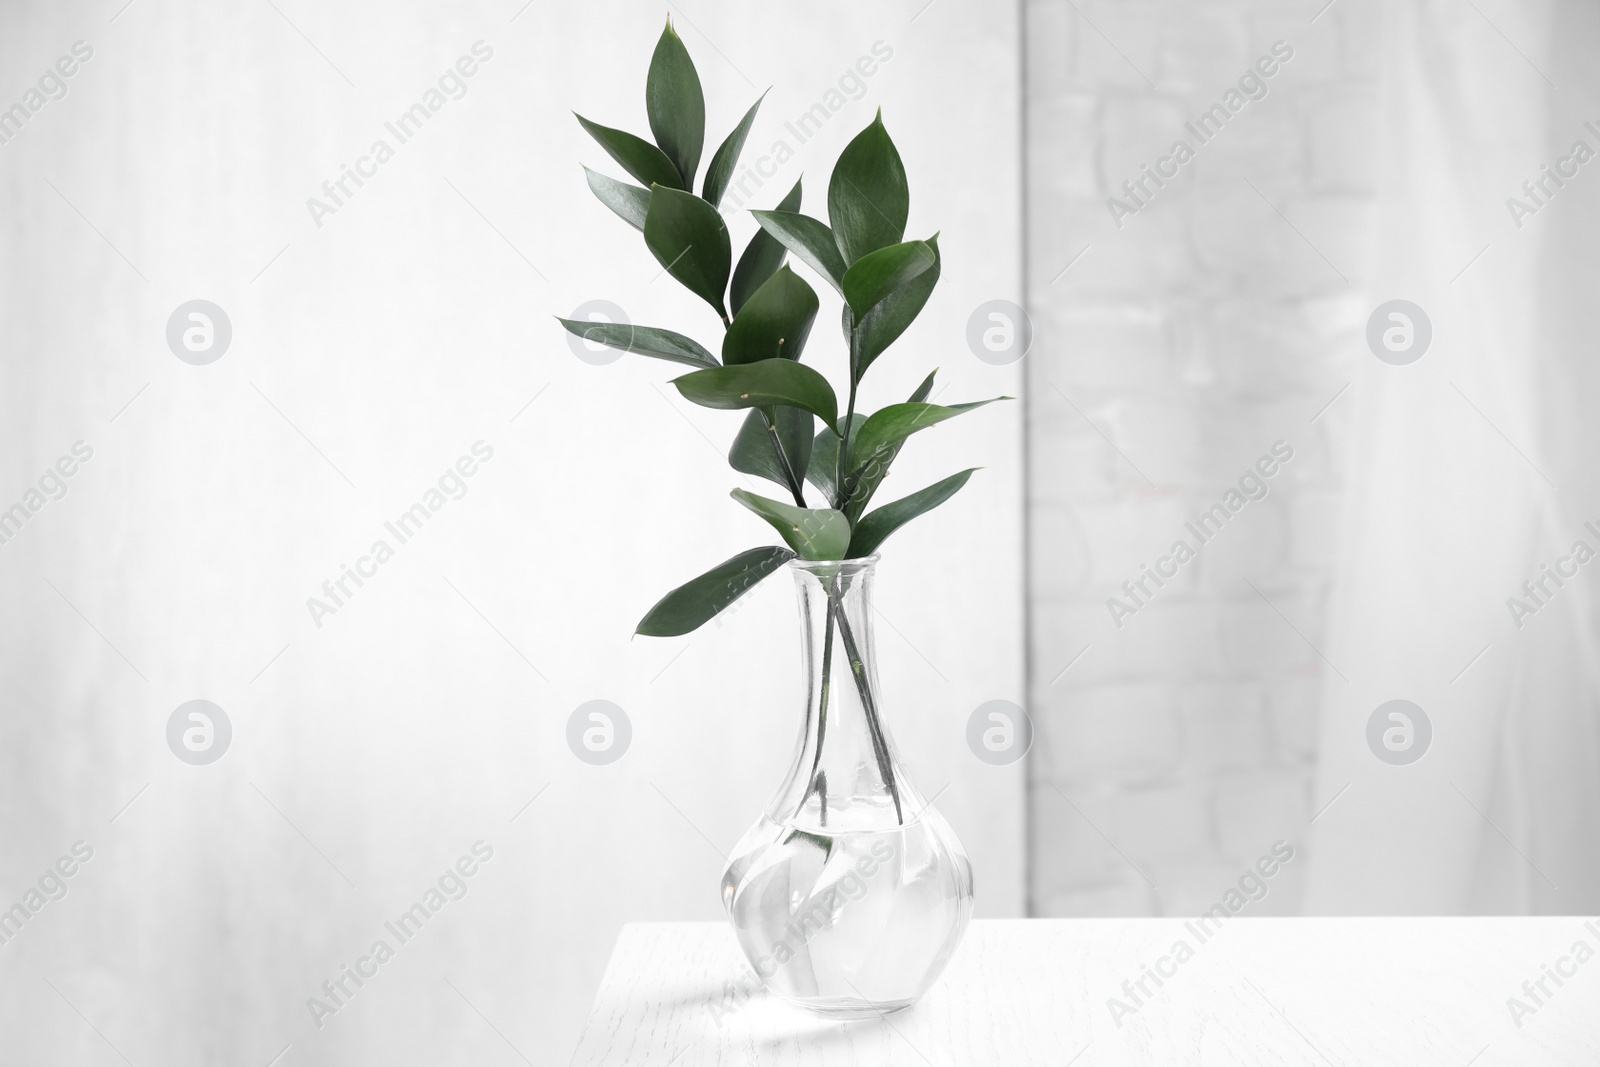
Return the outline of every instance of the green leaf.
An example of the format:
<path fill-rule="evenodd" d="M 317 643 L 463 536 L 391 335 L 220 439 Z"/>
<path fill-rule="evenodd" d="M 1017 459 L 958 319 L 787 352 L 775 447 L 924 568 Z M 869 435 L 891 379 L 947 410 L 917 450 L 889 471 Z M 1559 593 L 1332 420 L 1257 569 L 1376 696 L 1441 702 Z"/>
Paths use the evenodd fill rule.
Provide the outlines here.
<path fill-rule="evenodd" d="M 722 300 L 729 274 L 731 257 L 730 241 L 723 219 L 713 206 L 693 194 L 657 185 L 653 189 L 644 229 L 645 242 L 658 262 L 683 285 L 710 304 L 727 323 L 728 317 Z"/>
<path fill-rule="evenodd" d="M 925 242 L 935 256 L 933 264 L 902 287 L 893 291 L 861 319 L 856 329 L 856 366 L 854 372 L 859 380 L 874 361 L 907 329 L 924 307 L 939 278 L 941 270 L 936 235 Z M 912 400 L 925 399 L 925 395 Z"/>
<path fill-rule="evenodd" d="M 739 157 L 758 110 L 764 98 L 764 94 L 747 112 L 739 124 L 728 136 L 714 154 L 708 166 L 702 188 L 702 197 L 714 206 L 718 206 L 735 171 Z"/>
<path fill-rule="evenodd" d="M 618 181 L 584 166 L 589 187 L 600 201 L 636 229 L 643 230 L 650 199 L 650 192 L 646 189 Z"/>
<path fill-rule="evenodd" d="M 834 840 L 832 836 L 818 834 L 794 828 L 782 841 L 785 846 L 797 839 L 805 842 L 822 851 L 824 864 L 829 859 L 834 848 Z M 824 772 L 819 772 L 819 778 L 823 777 Z"/>
<path fill-rule="evenodd" d="M 945 406 L 920 402 L 890 405 L 872 414 L 857 434 L 856 447 L 859 454 L 858 463 L 878 452 L 902 441 L 913 433 L 998 400 L 1008 400 L 1013 398 L 1003 396 L 988 400 Z"/>
<path fill-rule="evenodd" d="M 785 504 L 736 488 L 731 493 L 732 497 L 773 526 L 801 558 L 809 560 L 842 560 L 851 540 L 850 524 L 841 512 L 830 509 L 807 509 Z"/>
<path fill-rule="evenodd" d="M 730 605 L 751 588 L 796 555 L 789 549 L 773 546 L 753 549 L 737 555 L 669 593 L 647 612 L 636 628 L 637 634 L 661 637 L 679 636 L 693 631 Z"/>
<path fill-rule="evenodd" d="M 828 197 L 829 220 L 845 263 L 852 264 L 870 252 L 902 241 L 909 210 L 909 194 L 905 171 L 898 153 L 883 124 L 880 111 L 873 123 L 854 138 L 841 154 L 831 176 Z"/>
<path fill-rule="evenodd" d="M 649 124 L 656 142 L 682 178 L 677 188 L 691 190 L 703 147 L 705 126 L 705 108 L 702 88 L 692 60 L 669 20 L 659 39 L 648 70 L 646 86 L 646 107 Z"/>
<path fill-rule="evenodd" d="M 971 468 L 951 476 L 924 489 L 879 508 L 861 518 L 855 528 L 849 548 L 849 558 L 861 558 L 873 554 L 885 539 L 906 523 L 945 502 L 964 486 L 975 468 Z"/>
<path fill-rule="evenodd" d="M 701 370 L 674 379 L 674 383 L 685 398 L 701 406 L 729 410 L 785 405 L 802 408 L 820 417 L 831 427 L 837 419 L 837 399 L 826 378 L 808 366 L 789 359 L 767 359 L 755 363 Z"/>
<path fill-rule="evenodd" d="M 824 276 L 842 294 L 842 279 L 846 269 L 845 261 L 841 257 L 832 233 L 826 224 L 809 216 L 789 211 L 755 211 L 750 212 L 763 230 L 770 234 L 801 260 Z"/>
<path fill-rule="evenodd" d="M 656 146 L 632 134 L 592 122 L 579 115 L 575 115 L 582 126 L 624 170 L 645 186 L 657 184 L 676 189 L 683 189 L 683 183 L 672 161 Z"/>
<path fill-rule="evenodd" d="M 816 295 L 806 282 L 784 266 L 745 303 L 725 335 L 723 349 L 727 365 L 740 365 L 777 357 L 799 359 L 819 306 Z M 752 411 L 745 420 L 729 454 L 729 464 L 739 471 L 770 479 L 800 496 L 813 447 L 813 414 L 791 405 Z M 786 468 L 778 453 L 780 447 L 790 466 Z"/>
<path fill-rule="evenodd" d="M 946 407 L 917 401 L 888 406 L 873 414 L 856 433 L 854 446 L 849 457 L 850 471 L 846 476 L 844 490 L 847 497 L 843 509 L 854 524 L 888 472 L 906 438 L 917 431 L 995 401 L 988 400 Z M 1000 396 L 994 400 L 1011 399 Z"/>
<path fill-rule="evenodd" d="M 806 477 L 830 501 L 834 499 L 836 492 L 835 482 L 842 434 L 833 429 L 826 428 L 817 433 L 812 446 Z M 867 417 L 861 413 L 855 413 L 849 431 L 852 440 Z"/>
<path fill-rule="evenodd" d="M 814 442 L 806 478 L 830 500 L 835 500 L 836 490 L 835 482 L 841 434 L 825 429 L 819 432 Z M 858 517 L 897 453 L 899 445 L 895 447 L 882 465 L 882 472 L 873 480 L 859 480 L 855 503 L 846 509 L 848 518 L 852 509 Z M 932 390 L 937 372 L 936 368 L 923 381 L 909 398 L 909 402 L 918 403 L 926 400 Z M 861 426 L 868 416 L 856 412 L 849 430 L 848 445 L 853 448 Z"/>
<path fill-rule="evenodd" d="M 730 309 L 736 317 L 746 301 L 782 264 L 786 249 L 782 243 L 761 228 L 754 234 L 734 269 L 730 286 Z M 797 212 L 801 202 L 801 181 L 797 180 L 795 185 L 778 206 L 779 212 Z"/>
<path fill-rule="evenodd" d="M 722 347 L 723 361 L 726 365 L 745 364 L 776 357 L 799 360 L 818 311 L 819 301 L 814 289 L 785 265 L 771 276 L 749 299 L 726 331 Z"/>
<path fill-rule="evenodd" d="M 885 247 L 864 255 L 848 268 L 842 279 L 843 294 L 856 318 L 860 319 L 890 295 L 932 267 L 938 260 L 927 242 L 911 241 Z"/>
<path fill-rule="evenodd" d="M 729 452 L 728 461 L 735 470 L 769 480 L 793 492 L 801 488 L 813 450 L 814 415 L 796 407 L 780 406 L 772 409 L 772 421 L 769 425 L 766 411 L 750 410 Z M 777 450 L 779 442 L 795 474 L 795 480 L 791 481 Z M 826 430 L 822 435 L 832 437 Z"/>
<path fill-rule="evenodd" d="M 627 352 L 645 355 L 702 368 L 719 366 L 715 356 L 690 338 L 670 330 L 606 322 L 562 319 L 557 320 L 571 333 L 581 338 Z"/>

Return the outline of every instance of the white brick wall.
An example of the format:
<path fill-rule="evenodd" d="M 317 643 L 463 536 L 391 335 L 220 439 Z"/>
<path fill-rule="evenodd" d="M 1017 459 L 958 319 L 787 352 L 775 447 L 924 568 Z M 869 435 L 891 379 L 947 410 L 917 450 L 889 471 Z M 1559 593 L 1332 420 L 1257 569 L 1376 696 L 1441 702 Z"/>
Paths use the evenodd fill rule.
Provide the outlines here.
<path fill-rule="evenodd" d="M 1334 350 L 1352 329 L 1348 292 L 1335 265 L 1355 263 L 1366 231 L 1373 74 L 1361 0 L 1340 2 L 1310 23 L 1317 7 L 1216 0 L 1205 3 L 1027 0 L 1029 305 L 1036 332 L 1029 363 L 1031 695 L 1039 735 L 1031 767 L 1032 910 L 1039 915 L 1187 914 L 1209 907 L 1279 837 L 1301 853 L 1256 912 L 1295 912 L 1305 865 L 1320 658 L 1305 640 L 1319 641 L 1342 494 L 1331 474 L 1323 423 L 1308 422 L 1341 385 Z M 1295 446 L 1295 459 L 1137 614 L 1116 628 L 1104 601 L 1184 535 L 1183 523 L 1210 506 L 1279 438 Z M 1105 202 L 1188 132 L 1184 129 L 1281 38 L 1295 47 L 1260 100 L 1251 101 L 1119 230 Z"/>

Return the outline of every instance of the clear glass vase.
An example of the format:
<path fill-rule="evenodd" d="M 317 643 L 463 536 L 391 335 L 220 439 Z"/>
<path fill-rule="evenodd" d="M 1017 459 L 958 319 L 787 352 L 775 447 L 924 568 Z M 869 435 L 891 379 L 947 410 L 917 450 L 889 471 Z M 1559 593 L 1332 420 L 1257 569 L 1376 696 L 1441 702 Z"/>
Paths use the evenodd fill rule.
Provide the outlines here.
<path fill-rule="evenodd" d="M 722 881 L 723 901 L 744 952 L 769 991 L 810 1010 L 839 1019 L 874 1016 L 909 1006 L 935 982 L 960 942 L 971 915 L 974 894 L 971 866 L 954 832 L 905 775 L 884 720 L 874 656 L 871 587 L 876 557 L 836 562 L 791 561 L 801 613 L 806 701 L 804 724 L 794 765 L 762 816 L 736 846 Z"/>

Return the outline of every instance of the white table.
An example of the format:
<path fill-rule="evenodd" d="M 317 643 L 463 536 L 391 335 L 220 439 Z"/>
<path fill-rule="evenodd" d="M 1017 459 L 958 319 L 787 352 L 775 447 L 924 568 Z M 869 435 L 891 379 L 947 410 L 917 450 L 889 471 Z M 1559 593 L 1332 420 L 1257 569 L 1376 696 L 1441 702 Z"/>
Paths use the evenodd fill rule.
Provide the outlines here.
<path fill-rule="evenodd" d="M 1600 1066 L 1600 922 L 1574 918 L 1374 918 L 1231 919 L 1203 943 L 1182 919 L 976 920 L 941 981 L 915 1007 L 883 1019 L 828 1023 L 764 995 L 725 923 L 637 924 L 623 928 L 576 1052 L 574 1067 L 609 1065 L 962 1065 L 1257 1065 L 1455 1067 Z M 1559 986 L 1548 976 L 1538 1006 L 1522 988 L 1556 966 L 1575 973 Z M 1159 987 L 1146 976 L 1147 998 L 1136 989 L 1145 964 L 1170 972 Z M 1506 1001 L 1515 995 L 1535 1010 L 1515 1023 Z M 1581 963 L 1570 954 L 1579 940 L 1597 954 Z M 1181 964 L 1170 952 L 1180 939 L 1194 951 Z M 1130 1010 L 1112 1015 L 1112 996 Z"/>

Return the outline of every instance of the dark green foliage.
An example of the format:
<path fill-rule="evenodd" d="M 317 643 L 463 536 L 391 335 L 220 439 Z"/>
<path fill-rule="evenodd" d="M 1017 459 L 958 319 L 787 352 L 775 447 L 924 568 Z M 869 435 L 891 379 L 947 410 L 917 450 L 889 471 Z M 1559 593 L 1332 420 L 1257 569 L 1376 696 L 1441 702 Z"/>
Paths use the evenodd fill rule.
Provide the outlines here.
<path fill-rule="evenodd" d="M 666 595 L 639 623 L 638 633 L 668 637 L 693 631 L 794 556 L 821 561 L 870 555 L 892 532 L 952 497 L 974 473 L 968 469 L 868 513 L 865 509 L 910 435 L 988 402 L 931 405 L 931 372 L 908 401 L 868 414 L 854 411 L 858 387 L 868 368 L 906 331 L 927 303 L 942 271 L 937 235 L 924 241 L 904 239 L 911 197 L 904 167 L 880 114 L 840 154 L 827 186 L 826 221 L 802 212 L 799 180 L 774 209 L 750 212 L 760 227 L 733 266 L 729 233 L 718 208 L 733 182 L 762 101 L 751 105 L 712 155 L 697 197 L 692 193 L 705 141 L 706 105 L 693 61 L 669 22 L 657 44 L 646 78 L 646 115 L 654 142 L 579 118 L 585 129 L 638 185 L 585 169 L 589 187 L 604 205 L 638 231 L 663 271 L 717 311 L 725 329 L 720 343 L 707 346 L 667 329 L 560 320 L 566 329 L 593 342 L 697 368 L 673 381 L 683 397 L 704 407 L 747 412 L 727 457 L 733 470 L 775 483 L 793 498 L 792 504 L 736 489 L 733 497 L 773 527 L 787 545 L 743 552 Z M 849 389 L 837 394 L 825 377 L 800 360 L 820 306 L 816 291 L 783 261 L 790 253 L 843 297 L 842 320 L 849 360 Z M 806 502 L 807 484 L 822 496 L 821 507 Z"/>

